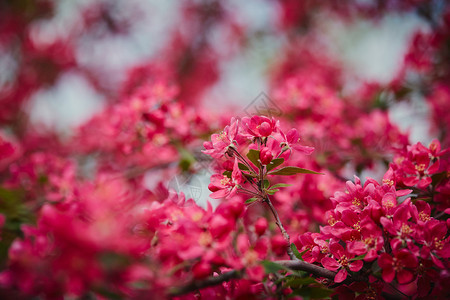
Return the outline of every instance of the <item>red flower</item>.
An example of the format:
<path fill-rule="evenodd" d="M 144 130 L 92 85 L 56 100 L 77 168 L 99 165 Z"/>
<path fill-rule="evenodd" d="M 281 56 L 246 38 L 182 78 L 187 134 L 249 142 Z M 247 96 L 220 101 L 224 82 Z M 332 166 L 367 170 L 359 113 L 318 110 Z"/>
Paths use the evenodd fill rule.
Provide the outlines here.
<path fill-rule="evenodd" d="M 341 245 L 337 243 L 332 243 L 334 244 L 330 244 L 330 252 L 334 258 L 330 257 L 324 257 L 321 261 L 322 265 L 328 270 L 335 271 L 339 270 L 334 279 L 335 282 L 338 283 L 343 281 L 347 278 L 348 272 L 348 268 L 350 271 L 357 272 L 362 268 L 363 264 L 362 260 L 350 261 L 354 256 L 345 250 Z"/>
<path fill-rule="evenodd" d="M 389 283 L 396 277 L 399 284 L 406 284 L 411 282 L 415 277 L 415 270 L 418 266 L 418 261 L 416 257 L 409 251 L 404 249 L 394 253 L 394 257 L 386 253 L 384 253 L 379 256 L 378 263 L 382 270 L 382 276 L 383 280 Z"/>
<path fill-rule="evenodd" d="M 206 150 L 203 150 L 202 152 L 217 158 L 223 156 L 228 150 L 230 146 L 234 146 L 237 142 L 236 139 L 238 139 L 239 121 L 234 118 L 231 119 L 231 124 L 226 126 L 222 132 L 218 134 L 213 134 L 211 137 L 211 142 L 204 142 L 204 146 Z"/>

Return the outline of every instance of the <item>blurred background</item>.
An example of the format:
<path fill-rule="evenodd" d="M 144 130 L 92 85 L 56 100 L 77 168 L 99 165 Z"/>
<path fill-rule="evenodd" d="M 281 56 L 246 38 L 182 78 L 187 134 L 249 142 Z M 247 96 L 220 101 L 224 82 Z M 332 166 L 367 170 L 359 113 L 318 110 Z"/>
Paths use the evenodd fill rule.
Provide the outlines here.
<path fill-rule="evenodd" d="M 311 1 L 270 0 L 228 1 L 199 0 L 181 1 L 131 0 L 127 1 L 109 0 L 1 0 L 0 7 L 0 118 L 3 124 L 11 124 L 28 115 L 27 119 L 37 130 L 52 131 L 70 137 L 72 130 L 108 105 L 115 102 L 129 92 L 135 84 L 151 73 L 175 80 L 180 88 L 180 100 L 215 111 L 225 108 L 233 109 L 238 116 L 262 92 L 275 101 L 273 91 L 278 71 L 290 53 L 298 52 L 299 56 L 306 57 L 307 53 L 319 54 L 343 71 L 344 77 L 341 93 L 350 95 L 355 91 L 371 84 L 383 87 L 392 85 L 401 77 L 413 81 L 420 77 L 419 72 L 409 72 L 405 76 L 405 58 L 417 36 L 430 34 L 440 23 L 445 10 L 445 1 L 327 1 L 322 4 Z M 407 95 L 408 101 L 399 101 L 389 106 L 389 115 L 401 128 L 411 130 L 412 141 L 429 142 L 433 136 L 429 123 L 430 113 L 422 94 L 414 92 Z"/>

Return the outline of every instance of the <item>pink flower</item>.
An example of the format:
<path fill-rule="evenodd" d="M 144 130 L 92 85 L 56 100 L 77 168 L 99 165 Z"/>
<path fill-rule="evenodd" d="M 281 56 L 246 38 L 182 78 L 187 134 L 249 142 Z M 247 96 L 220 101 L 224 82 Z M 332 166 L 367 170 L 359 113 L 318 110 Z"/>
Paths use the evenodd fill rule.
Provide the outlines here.
<path fill-rule="evenodd" d="M 239 121 L 234 118 L 231 119 L 231 124 L 226 126 L 222 132 L 218 134 L 213 134 L 211 137 L 211 142 L 204 142 L 204 146 L 206 150 L 203 150 L 202 152 L 216 158 L 222 157 L 228 150 L 230 146 L 233 147 L 237 142 L 239 126 Z"/>
<path fill-rule="evenodd" d="M 355 272 L 359 271 L 362 267 L 364 263 L 360 260 L 352 261 L 351 260 L 354 256 L 345 250 L 340 244 L 336 243 L 332 243 L 329 248 L 331 253 L 333 257 L 324 257 L 321 261 L 322 265 L 328 270 L 335 271 L 339 270 L 334 279 L 335 283 L 340 283 L 346 279 L 348 274 L 348 270 Z"/>
<path fill-rule="evenodd" d="M 242 118 L 242 122 L 244 126 L 246 133 L 245 135 L 249 138 L 258 137 L 267 137 L 271 135 L 271 134 L 279 129 L 279 121 L 276 121 L 274 118 L 270 119 L 268 117 L 255 115 L 250 118 L 246 117 Z"/>
<path fill-rule="evenodd" d="M 281 147 L 287 147 L 291 152 L 291 149 L 294 149 L 303 153 L 309 155 L 314 151 L 314 147 L 304 146 L 298 144 L 300 140 L 300 137 L 298 132 L 294 127 L 287 132 L 287 134 L 284 134 L 284 132 L 280 130 L 280 133 L 282 137 L 283 142 L 282 140 Z"/>
<path fill-rule="evenodd" d="M 394 257 L 386 253 L 384 253 L 379 256 L 378 263 L 382 270 L 382 276 L 383 280 L 389 283 L 396 277 L 399 284 L 403 284 L 410 283 L 415 277 L 414 271 L 418 266 L 418 260 L 411 252 L 406 249 L 403 249 L 394 253 Z"/>
<path fill-rule="evenodd" d="M 239 186 L 243 181 L 243 177 L 241 171 L 238 166 L 238 161 L 236 157 L 231 178 L 224 175 L 219 174 L 215 174 L 211 176 L 211 182 L 208 187 L 213 193 L 209 196 L 214 199 L 225 198 L 229 198 L 235 195 Z"/>

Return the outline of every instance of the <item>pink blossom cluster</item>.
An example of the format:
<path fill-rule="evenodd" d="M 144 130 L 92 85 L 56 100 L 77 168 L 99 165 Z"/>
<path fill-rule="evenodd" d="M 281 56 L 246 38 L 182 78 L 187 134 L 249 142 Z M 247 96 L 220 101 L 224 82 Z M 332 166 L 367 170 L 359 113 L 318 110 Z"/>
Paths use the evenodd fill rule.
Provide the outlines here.
<path fill-rule="evenodd" d="M 240 120 L 232 119 L 230 125 L 226 126 L 222 132 L 211 136 L 211 142 L 204 142 L 205 152 L 223 163 L 216 165 L 218 173 L 211 176 L 211 182 L 208 188 L 212 191 L 211 198 L 229 198 L 240 192 L 255 196 L 257 200 L 262 200 L 267 195 L 259 193 L 270 186 L 269 175 L 291 175 L 302 172 L 307 173 L 308 170 L 295 167 L 282 167 L 289 158 L 294 150 L 310 155 L 313 151 L 313 147 L 299 145 L 300 136 L 295 127 L 285 133 L 281 128 L 279 122 L 272 118 L 256 115 L 251 117 L 245 117 Z M 245 184 L 254 190 L 244 189 Z"/>
<path fill-rule="evenodd" d="M 61 11 L 58 0 L 0 1 L 0 68 L 0 108 L 0 299 L 75 299 L 145 299 L 152 298 L 199 299 L 311 298 L 364 299 L 402 298 L 423 299 L 449 299 L 450 291 L 446 284 L 450 276 L 449 250 L 450 204 L 449 156 L 450 108 L 450 9 L 446 1 L 304 1 L 290 0 L 274 1 L 268 28 L 248 23 L 232 1 L 182 1 L 176 7 L 178 19 L 157 52 L 117 72 L 111 72 L 100 63 L 91 63 L 81 54 L 85 48 L 95 50 L 99 44 L 132 35 L 142 19 L 139 1 L 85 1 L 61 32 L 59 27 L 46 39 L 46 23 Z M 388 83 L 358 79 L 330 50 L 321 37 L 324 16 L 350 25 L 360 21 L 383 22 L 385 13 L 414 15 L 430 26 L 412 36 L 400 70 Z M 266 102 L 253 102 L 256 115 L 230 121 L 231 116 L 242 114 L 244 107 L 221 109 L 220 114 L 201 101 L 213 102 L 220 97 L 210 91 L 237 56 L 254 52 L 253 44 L 275 37 L 282 41 L 267 67 L 269 86 Z M 32 120 L 29 102 L 41 91 L 52 91 L 66 74 L 76 74 L 106 100 L 104 109 L 74 131 L 72 136 L 62 136 Z M 439 137 L 428 145 L 410 144 L 408 135 L 389 118 L 389 108 L 400 103 L 413 103 L 420 98 L 431 113 L 429 139 Z M 219 206 L 201 205 L 169 190 L 167 182 L 176 175 L 197 175 L 201 171 L 215 170 L 208 187 Z M 365 171 L 382 174 L 378 180 L 370 178 L 360 182 Z M 208 136 L 203 150 L 213 161 L 196 156 Z M 103 57 L 115 57 L 117 50 L 112 47 Z M 347 180 L 357 173 L 354 182 Z"/>
<path fill-rule="evenodd" d="M 328 225 L 320 227 L 320 233 L 307 233 L 300 235 L 297 244 L 304 260 L 311 263 L 317 263 L 330 270 L 338 272 L 333 280 L 337 283 L 345 282 L 349 276 L 364 276 L 374 289 L 389 290 L 389 285 L 394 283 L 404 294 L 424 296 L 445 294 L 449 292 L 446 283 L 449 277 L 450 261 L 449 225 L 447 215 L 450 211 L 447 204 L 444 212 L 442 202 L 449 199 L 436 191 L 449 188 L 448 167 L 446 163 L 440 165 L 440 157 L 449 150 L 441 150 L 439 141 L 434 140 L 428 148 L 419 143 L 410 146 L 396 157 L 380 183 L 368 177 L 364 184 L 355 176 L 355 182 L 347 181 L 345 192 L 338 192 L 331 198 L 334 208 L 327 212 Z"/>

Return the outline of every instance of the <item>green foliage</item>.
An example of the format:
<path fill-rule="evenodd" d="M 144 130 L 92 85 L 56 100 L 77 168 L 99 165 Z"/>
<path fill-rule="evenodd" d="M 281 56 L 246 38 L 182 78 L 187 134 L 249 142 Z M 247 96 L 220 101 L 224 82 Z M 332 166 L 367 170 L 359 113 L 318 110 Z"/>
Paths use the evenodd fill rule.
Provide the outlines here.
<path fill-rule="evenodd" d="M 259 155 L 260 157 L 260 151 L 252 149 L 251 148 L 247 154 L 247 157 L 255 166 L 259 168 L 260 166 Z"/>
<path fill-rule="evenodd" d="M 283 167 L 283 168 L 267 173 L 270 175 L 284 175 L 286 176 L 298 174 L 319 174 L 323 175 L 323 173 L 321 173 L 306 169 L 292 166 L 287 166 L 289 167 Z"/>
<path fill-rule="evenodd" d="M 284 161 L 284 159 L 282 158 L 275 158 L 277 159 L 273 159 L 266 167 L 268 172 L 269 171 L 270 171 L 275 168 L 282 164 Z"/>
<path fill-rule="evenodd" d="M 19 190 L 11 190 L 0 187 L 0 213 L 4 215 L 6 219 L 5 223 L 1 231 L 0 252 L 0 267 L 3 267 L 7 259 L 9 247 L 17 237 L 22 237 L 23 235 L 21 228 L 22 224 L 35 224 L 35 217 L 27 206 L 23 202 L 23 193 Z"/>

